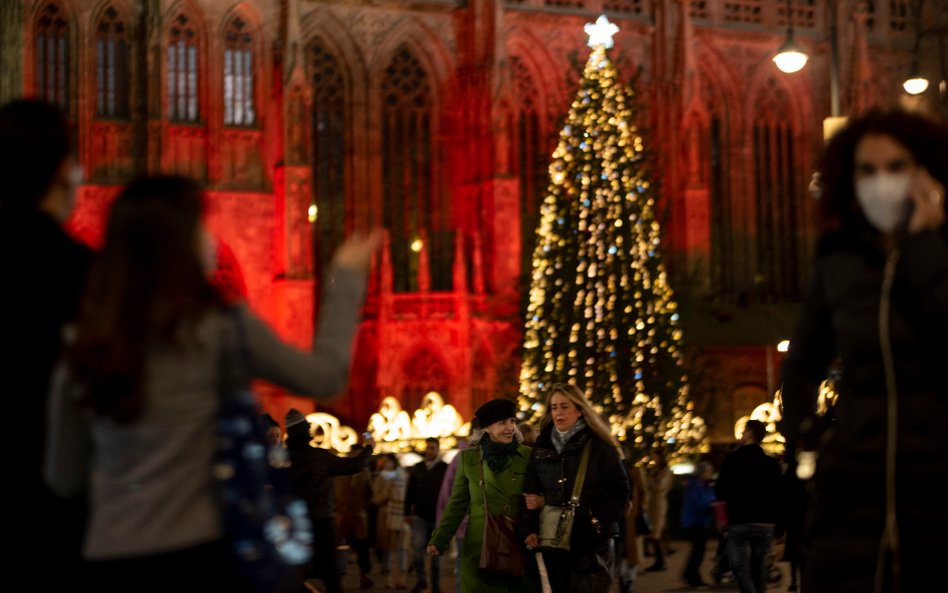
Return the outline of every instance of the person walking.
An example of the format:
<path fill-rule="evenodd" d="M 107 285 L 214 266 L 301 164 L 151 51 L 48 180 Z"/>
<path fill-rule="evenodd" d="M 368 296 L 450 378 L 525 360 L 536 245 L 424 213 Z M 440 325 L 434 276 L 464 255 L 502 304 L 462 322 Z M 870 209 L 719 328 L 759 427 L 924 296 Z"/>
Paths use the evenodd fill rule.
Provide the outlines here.
<path fill-rule="evenodd" d="M 664 452 L 658 450 L 653 455 L 653 465 L 647 470 L 648 506 L 648 513 L 652 523 L 652 532 L 646 536 L 646 546 L 650 546 L 654 555 L 654 561 L 646 570 L 653 572 L 667 570 L 668 541 L 667 517 L 668 511 L 668 499 L 669 493 L 674 483 L 674 475 L 668 465 Z"/>
<path fill-rule="evenodd" d="M 338 548 L 340 532 L 337 523 L 337 507 L 334 478 L 363 474 L 371 461 L 374 441 L 369 438 L 364 446 L 356 447 L 352 455 L 341 457 L 326 449 L 312 446 L 313 437 L 311 424 L 300 411 L 290 408 L 285 417 L 287 437 L 286 441 L 294 490 L 300 498 L 306 502 L 313 528 L 313 553 L 309 568 L 304 575 L 304 580 L 316 579 L 322 582 L 328 593 L 342 593 L 342 585 Z"/>
<path fill-rule="evenodd" d="M 516 403 L 508 399 L 493 399 L 480 406 L 475 413 L 475 425 L 467 447 L 458 454 L 460 459 L 450 498 L 439 523 L 428 543 L 427 552 L 433 556 L 438 557 L 447 549 L 459 526 L 466 517 L 468 521 L 461 550 L 460 593 L 539 593 L 539 584 L 534 563 L 525 561 L 523 576 L 517 577 L 484 571 L 479 568 L 485 533 L 486 509 L 495 517 L 509 517 L 519 522 L 521 513 L 524 474 L 530 455 L 530 448 L 521 444 L 522 438 L 516 424 Z M 518 536 L 516 544 L 523 545 Z"/>
<path fill-rule="evenodd" d="M 713 483 L 714 473 L 713 465 L 707 461 L 701 461 L 697 464 L 695 472 L 687 481 L 685 485 L 681 510 L 681 525 L 687 532 L 690 545 L 689 554 L 682 577 L 689 587 L 708 587 L 701 574 L 701 565 L 704 560 L 708 538 L 711 531 L 713 518 L 712 504 L 716 499 Z"/>
<path fill-rule="evenodd" d="M 854 118 L 828 142 L 822 164 L 822 228 L 810 282 L 783 365 L 781 429 L 791 447 L 817 454 L 808 498 L 803 589 L 808 593 L 886 591 L 921 593 L 944 590 L 944 539 L 948 529 L 948 506 L 940 489 L 933 487 L 932 477 L 948 475 L 948 433 L 943 424 L 948 415 L 948 377 L 943 368 L 948 355 L 948 231 L 945 194 L 948 183 L 948 124 L 942 119 L 898 109 L 874 110 Z M 834 364 L 841 369 L 831 430 L 820 431 L 826 424 L 815 412 L 820 385 Z"/>
<path fill-rule="evenodd" d="M 406 589 L 405 576 L 407 551 L 405 547 L 404 499 L 407 482 L 406 472 L 402 469 L 396 456 L 392 453 L 385 453 L 380 458 L 381 466 L 373 485 L 373 496 L 372 503 L 378 507 L 377 533 L 376 540 L 378 549 L 382 551 L 382 572 L 387 578 L 388 589 Z"/>
<path fill-rule="evenodd" d="M 436 510 L 436 523 L 440 523 L 442 516 L 450 500 L 456 475 L 461 459 L 460 452 L 468 447 L 468 439 L 459 439 L 458 444 L 458 452 L 451 461 L 442 480 Z M 456 557 L 455 562 L 455 593 L 461 593 L 461 574 L 463 555 L 463 542 L 466 534 L 467 518 L 465 517 L 460 523 L 456 530 L 454 541 Z"/>
<path fill-rule="evenodd" d="M 440 441 L 436 438 L 431 437 L 426 440 L 426 446 L 423 460 L 411 467 L 405 498 L 404 520 L 411 529 L 416 581 L 410 593 L 417 593 L 429 587 L 425 567 L 427 555 L 427 546 L 436 526 L 436 507 L 442 481 L 448 466 L 440 457 Z M 430 593 L 440 593 L 440 563 L 438 557 L 431 557 Z"/>
<path fill-rule="evenodd" d="M 728 518 L 726 545 L 728 558 L 733 577 L 741 593 L 765 593 L 768 579 L 769 562 L 782 494 L 780 461 L 765 452 L 761 446 L 768 430 L 763 422 L 751 419 L 746 422 L 740 441 L 740 446 L 725 455 L 715 485 L 717 500 L 725 504 Z"/>
<path fill-rule="evenodd" d="M 337 519 L 338 534 L 342 541 L 356 552 L 357 563 L 360 573 L 360 589 L 370 589 L 374 584 L 370 577 L 371 569 L 371 536 L 369 514 L 373 496 L 373 478 L 369 466 L 363 466 L 361 470 L 352 474 L 338 476 L 333 479 L 335 498 L 338 506 Z M 365 454 L 363 446 L 355 444 L 347 456 L 362 458 Z"/>
<path fill-rule="evenodd" d="M 618 568 L 619 576 L 619 593 L 633 593 L 638 575 L 638 569 L 643 557 L 643 541 L 647 534 L 641 531 L 644 526 L 652 530 L 652 524 L 648 514 L 648 495 L 645 472 L 641 464 L 635 462 L 633 457 L 629 456 L 626 460 L 626 469 L 629 475 L 631 484 L 631 497 L 629 503 L 629 508 L 624 521 L 621 525 L 622 531 L 618 553 L 620 559 Z"/>
<path fill-rule="evenodd" d="M 526 542 L 529 548 L 539 548 L 553 593 L 590 593 L 608 590 L 614 578 L 615 556 L 615 540 L 620 534 L 620 522 L 624 521 L 631 493 L 629 478 L 622 462 L 624 456 L 607 423 L 594 409 L 581 390 L 571 384 L 555 384 L 550 389 L 540 433 L 530 459 L 524 480 Z M 575 512 L 568 550 L 541 548 L 540 513 L 543 506 L 550 505 L 566 508 L 572 496 L 573 487 L 577 480 L 582 480 L 582 488 Z M 586 470 L 581 478 L 579 472 L 583 456 L 587 459 Z"/>
<path fill-rule="evenodd" d="M 73 210 L 83 173 L 72 152 L 73 143 L 67 121 L 58 107 L 34 99 L 19 99 L 0 107 L 0 272 L 6 283 L 0 294 L 0 337 L 3 347 L 0 365 L 9 412 L 21 419 L 4 432 L 4 450 L 10 452 L 7 473 L 16 477 L 16 487 L 9 490 L 10 509 L 16 509 L 8 530 L 18 535 L 4 553 L 9 566 L 23 566 L 35 561 L 41 549 L 44 562 L 72 576 L 80 569 L 80 547 L 85 518 L 85 502 L 81 496 L 65 498 L 56 495 L 43 480 L 43 459 L 46 436 L 45 418 L 51 378 L 62 344 L 62 328 L 76 316 L 92 253 L 66 233 L 64 227 Z"/>
<path fill-rule="evenodd" d="M 240 575 L 236 556 L 225 534 L 214 467 L 219 410 L 224 381 L 221 361 L 241 349 L 248 355 L 250 376 L 262 378 L 309 397 L 327 399 L 344 392 L 369 262 L 378 237 L 350 239 L 339 247 L 327 276 L 324 304 L 313 352 L 304 352 L 283 341 L 245 305 L 227 306 L 208 280 L 208 237 L 201 223 L 205 197 L 196 182 L 180 177 L 147 177 L 129 183 L 112 203 L 102 250 L 92 264 L 78 316 L 52 384 L 44 476 L 51 489 L 62 495 L 89 494 L 89 522 L 82 549 L 91 577 L 90 589 L 101 593 L 127 591 L 131 582 L 139 592 L 178 590 L 184 574 L 191 589 L 242 591 L 249 586 Z"/>

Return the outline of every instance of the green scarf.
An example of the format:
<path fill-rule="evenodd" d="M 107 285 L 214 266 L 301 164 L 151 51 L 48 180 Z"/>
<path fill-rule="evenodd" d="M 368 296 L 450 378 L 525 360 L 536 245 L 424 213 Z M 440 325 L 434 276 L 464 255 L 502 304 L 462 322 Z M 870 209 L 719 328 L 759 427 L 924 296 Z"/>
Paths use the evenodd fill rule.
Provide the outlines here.
<path fill-rule="evenodd" d="M 510 463 L 510 456 L 517 453 L 520 444 L 515 440 L 510 443 L 505 444 L 493 442 L 486 432 L 481 442 L 481 449 L 483 458 L 487 463 L 491 470 L 495 475 L 504 470 Z"/>

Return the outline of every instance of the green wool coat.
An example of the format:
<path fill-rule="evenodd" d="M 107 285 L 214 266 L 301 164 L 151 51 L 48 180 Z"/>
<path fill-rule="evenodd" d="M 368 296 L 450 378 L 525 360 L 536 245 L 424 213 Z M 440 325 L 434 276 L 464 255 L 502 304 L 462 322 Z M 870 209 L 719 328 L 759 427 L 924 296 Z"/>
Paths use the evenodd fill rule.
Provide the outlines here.
<path fill-rule="evenodd" d="M 450 499 L 443 512 L 442 517 L 429 542 L 443 552 L 447 549 L 461 522 L 465 516 L 470 516 L 461 552 L 461 569 L 460 580 L 462 593 L 539 593 L 540 587 L 534 553 L 525 550 L 526 570 L 523 578 L 511 578 L 483 572 L 478 569 L 481 552 L 485 519 L 484 510 L 484 493 L 486 488 L 489 509 L 494 516 L 506 515 L 515 518 L 520 517 L 525 470 L 532 450 L 528 447 L 521 445 L 508 466 L 496 476 L 485 462 L 483 466 L 485 485 L 481 487 L 481 450 L 479 446 L 460 451 L 461 456 Z"/>

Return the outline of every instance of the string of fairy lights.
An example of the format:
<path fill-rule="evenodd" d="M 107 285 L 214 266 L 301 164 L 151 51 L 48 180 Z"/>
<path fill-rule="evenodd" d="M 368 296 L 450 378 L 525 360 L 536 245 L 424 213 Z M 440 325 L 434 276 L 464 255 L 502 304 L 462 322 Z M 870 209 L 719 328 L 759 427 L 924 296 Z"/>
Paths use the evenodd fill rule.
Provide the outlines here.
<path fill-rule="evenodd" d="M 549 167 L 550 180 L 537 231 L 525 328 L 519 417 L 527 420 L 539 412 L 548 387 L 553 383 L 566 381 L 579 385 L 620 437 L 642 451 L 664 446 L 684 455 L 707 448 L 704 421 L 693 413 L 682 357 L 682 335 L 676 303 L 661 256 L 661 228 L 656 218 L 655 193 L 648 177 L 648 162 L 644 139 L 635 123 L 631 91 L 624 86 L 606 51 L 617 28 L 603 16 L 593 25 L 587 25 L 591 49 L 578 93 L 572 104 Z"/>

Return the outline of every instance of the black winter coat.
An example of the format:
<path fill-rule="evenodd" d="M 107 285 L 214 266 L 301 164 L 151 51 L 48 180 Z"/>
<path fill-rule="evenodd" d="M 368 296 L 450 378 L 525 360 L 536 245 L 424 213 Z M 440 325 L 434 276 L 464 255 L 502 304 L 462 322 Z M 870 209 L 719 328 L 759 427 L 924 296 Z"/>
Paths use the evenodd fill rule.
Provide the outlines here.
<path fill-rule="evenodd" d="M 287 447 L 291 465 L 290 470 L 296 494 L 307 503 L 311 520 L 326 519 L 335 517 L 335 505 L 333 483 L 333 477 L 356 474 L 368 467 L 371 461 L 372 448 L 366 447 L 355 457 L 341 457 L 325 449 L 312 447 L 309 443 L 311 438 L 306 424 L 298 424 L 288 428 Z"/>
<path fill-rule="evenodd" d="M 429 470 L 424 460 L 417 463 L 410 469 L 406 490 L 404 505 L 404 517 L 418 516 L 434 524 L 436 518 L 437 502 L 441 489 L 442 482 L 449 466 L 439 459 Z"/>
<path fill-rule="evenodd" d="M 928 231 L 909 236 L 901 244 L 891 295 L 889 328 L 897 397 L 897 409 L 888 408 L 884 356 L 880 341 L 880 312 L 885 256 L 870 240 L 854 235 L 830 235 L 821 242 L 812 280 L 784 365 L 783 388 L 784 413 L 783 432 L 793 438 L 803 418 L 813 413 L 819 382 L 826 377 L 828 364 L 838 355 L 843 370 L 834 422 L 822 439 L 804 534 L 807 549 L 808 593 L 872 591 L 880 544 L 886 525 L 886 450 L 889 437 L 896 446 L 895 487 L 903 591 L 918 592 L 944 590 L 943 566 L 948 517 L 943 491 L 934 482 L 948 475 L 948 275 L 948 241 L 945 234 Z M 888 420 L 896 420 L 895 430 L 890 432 Z"/>
<path fill-rule="evenodd" d="M 598 437 L 587 426 L 573 435 L 560 454 L 553 445 L 551 435 L 554 426 L 550 422 L 542 429 L 533 449 L 524 480 L 524 493 L 542 494 L 546 505 L 563 505 L 570 499 L 577 474 L 583 447 L 589 439 L 592 443 L 587 471 L 574 523 L 570 545 L 572 554 L 588 554 L 606 544 L 610 538 L 618 537 L 631 494 L 631 487 L 627 472 L 615 448 Z M 539 533 L 539 511 L 525 511 L 525 526 L 528 533 Z M 594 517 L 599 524 L 598 530 L 593 521 Z"/>
<path fill-rule="evenodd" d="M 44 550 L 44 559 L 70 573 L 68 562 L 79 558 L 79 545 L 85 513 L 83 501 L 63 501 L 53 494 L 41 477 L 46 435 L 46 412 L 51 374 L 60 354 L 62 328 L 75 319 L 92 252 L 68 236 L 57 221 L 45 214 L 34 212 L 18 214 L 3 211 L 0 215 L 0 275 L 4 283 L 0 293 L 0 338 L 2 349 L 0 368 L 3 384 L 0 390 L 10 416 L 16 419 L 4 433 L 3 450 L 8 452 L 7 474 L 15 477 L 16 487 L 9 489 L 11 509 L 16 509 L 10 529 L 19 538 L 6 557 L 12 567 L 35 559 L 36 550 Z"/>
<path fill-rule="evenodd" d="M 766 454 L 759 444 L 747 444 L 725 454 L 715 485 L 715 492 L 718 499 L 727 503 L 728 524 L 768 523 L 776 525 L 779 518 L 779 505 L 782 500 L 782 477 L 780 465 L 777 459 Z"/>

